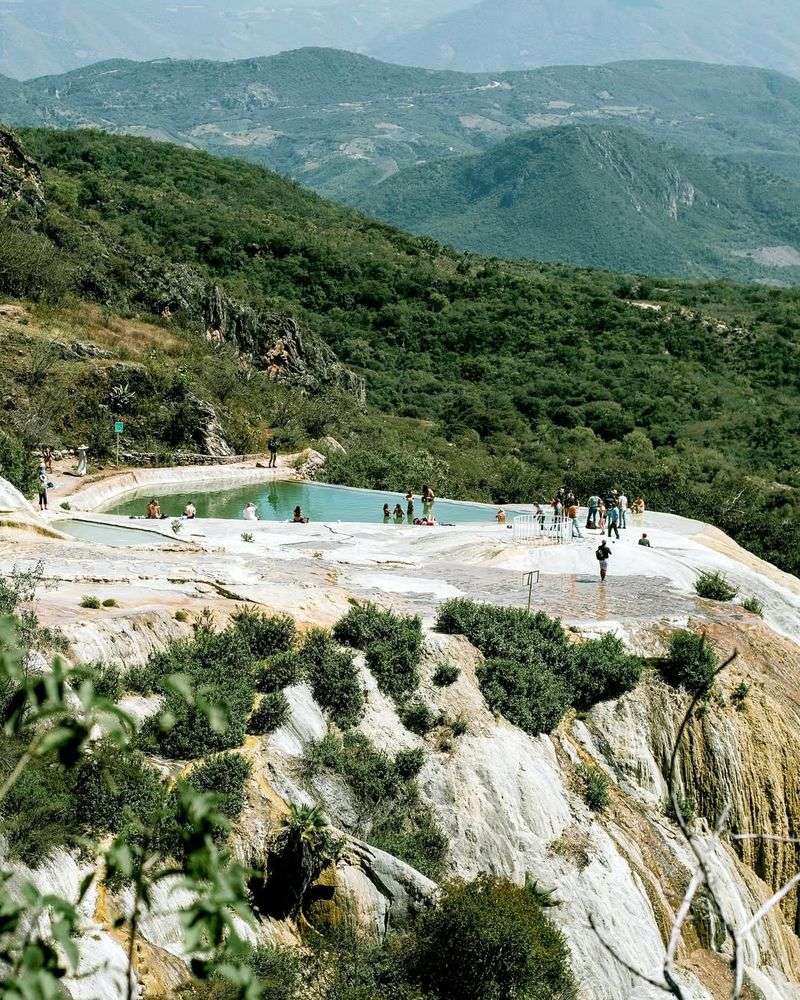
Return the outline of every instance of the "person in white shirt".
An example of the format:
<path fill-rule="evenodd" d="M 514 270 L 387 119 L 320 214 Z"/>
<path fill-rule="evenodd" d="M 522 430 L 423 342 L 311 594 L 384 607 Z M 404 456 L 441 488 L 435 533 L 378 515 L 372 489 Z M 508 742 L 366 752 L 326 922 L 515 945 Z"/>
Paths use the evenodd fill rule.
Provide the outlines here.
<path fill-rule="evenodd" d="M 618 498 L 618 504 L 620 512 L 620 527 L 626 530 L 627 525 L 628 497 L 624 494 L 620 494 Z"/>
<path fill-rule="evenodd" d="M 196 519 L 196 508 L 191 500 L 185 507 L 183 512 L 184 516 L 188 519 Z"/>
<path fill-rule="evenodd" d="M 244 508 L 242 516 L 244 520 L 253 521 L 259 520 L 258 519 L 257 511 L 255 505 L 250 501 Z"/>

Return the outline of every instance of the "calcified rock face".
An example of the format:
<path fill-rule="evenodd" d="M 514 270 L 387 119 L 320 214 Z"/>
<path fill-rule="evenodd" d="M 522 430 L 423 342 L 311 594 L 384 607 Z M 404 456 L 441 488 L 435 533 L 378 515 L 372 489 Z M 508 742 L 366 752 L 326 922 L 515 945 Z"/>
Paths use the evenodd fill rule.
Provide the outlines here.
<path fill-rule="evenodd" d="M 0 217 L 9 206 L 24 202 L 37 211 L 43 206 L 44 200 L 41 173 L 36 163 L 28 157 L 15 135 L 0 126 Z"/>
<path fill-rule="evenodd" d="M 563 617 L 579 638 L 614 630 L 635 653 L 657 655 L 675 626 L 703 629 L 721 655 L 738 649 L 738 659 L 718 682 L 717 692 L 691 724 L 678 760 L 683 793 L 696 802 L 695 831 L 713 853 L 712 878 L 725 919 L 740 927 L 797 867 L 796 844 L 724 838 L 716 844 L 710 830 L 724 804 L 731 803 L 733 832 L 797 836 L 800 828 L 800 583 L 750 556 L 719 533 L 680 518 L 649 514 L 646 527 L 655 548 L 644 551 L 625 537 L 614 549 L 613 578 L 599 591 L 592 543 L 536 552 L 513 545 L 502 527 L 424 529 L 255 523 L 252 544 L 241 541 L 241 524 L 197 521 L 191 532 L 196 549 L 151 552 L 36 539 L 0 542 L 0 571 L 42 557 L 55 586 L 43 594 L 40 615 L 67 631 L 75 658 L 135 663 L 189 628 L 174 621 L 174 610 L 211 608 L 223 619 L 241 599 L 295 615 L 302 625 L 329 625 L 347 609 L 347 597 L 372 597 L 398 610 L 420 612 L 428 626 L 420 694 L 432 709 L 466 720 L 467 732 L 447 747 L 409 733 L 361 660 L 359 664 L 368 704 L 360 729 L 388 753 L 419 745 L 427 757 L 418 783 L 450 841 L 451 873 L 468 877 L 486 869 L 552 889 L 560 905 L 550 911 L 568 939 L 583 1000 L 654 1000 L 660 993 L 636 981 L 608 954 L 589 920 L 625 959 L 650 976 L 658 976 L 670 923 L 692 873 L 692 856 L 665 808 L 667 759 L 688 700 L 651 670 L 633 693 L 595 708 L 584 718 L 568 716 L 553 735 L 531 737 L 487 709 L 475 674 L 481 655 L 462 638 L 440 636 L 430 628 L 438 601 L 458 593 L 504 603 L 524 603 L 521 575 L 533 565 L 541 572 L 536 604 Z M 299 764 L 305 746 L 326 733 L 326 719 L 306 686 L 288 689 L 291 720 L 270 738 L 249 737 L 241 751 L 253 764 L 247 805 L 234 830 L 233 848 L 243 860 L 257 863 L 289 803 L 320 802 L 347 842 L 341 863 L 328 876 L 316 916 L 335 920 L 338 912 L 355 913 L 365 929 L 378 934 L 429 899 L 436 887 L 408 865 L 363 843 L 349 789 L 334 777 L 309 783 Z M 795 893 L 756 930 L 745 946 L 748 1000 L 800 1000 L 800 944 Z M 691 1000 L 717 1000 L 729 995 L 731 942 L 709 897 L 701 894 L 693 907 L 679 955 L 680 978 Z M 140 976 L 143 983 L 174 983 L 184 965 L 178 920 L 163 918 L 146 921 Z M 694 573 L 716 568 L 766 604 L 763 622 L 735 606 L 699 601 L 693 594 Z M 98 949 L 114 958 L 113 914 L 125 909 L 125 898 L 95 901 L 85 967 Z M 591 812 L 578 790 L 578 767 L 592 762 L 611 780 L 610 805 L 601 814 Z M 293 922 L 263 919 L 252 933 L 254 940 L 290 943 L 298 937 Z M 77 610 L 90 578 L 93 592 L 118 598 L 120 609 L 94 613 Z M 448 689 L 434 686 L 431 675 L 444 662 L 460 667 L 459 679 Z M 112 963 L 96 994 L 117 998 Z M 72 862 L 62 860 L 45 865 L 43 878 L 57 880 Z M 139 721 L 158 708 L 141 698 L 128 706 Z M 742 682 L 750 686 L 745 698 L 732 697 Z"/>

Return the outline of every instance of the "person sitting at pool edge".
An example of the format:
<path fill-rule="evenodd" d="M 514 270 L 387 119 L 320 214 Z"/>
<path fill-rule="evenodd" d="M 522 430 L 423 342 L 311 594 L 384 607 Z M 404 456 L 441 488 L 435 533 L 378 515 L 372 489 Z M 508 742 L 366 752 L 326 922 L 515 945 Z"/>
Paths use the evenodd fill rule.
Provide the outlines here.
<path fill-rule="evenodd" d="M 651 543 L 648 537 L 647 533 L 643 533 L 638 543 L 641 546 L 647 547 L 651 547 Z"/>
<path fill-rule="evenodd" d="M 160 519 L 162 515 L 159 503 L 156 498 L 152 498 L 146 509 L 146 519 Z"/>
<path fill-rule="evenodd" d="M 253 502 L 248 502 L 243 511 L 242 517 L 244 520 L 253 521 L 258 520 L 258 515 L 256 507 Z"/>
<path fill-rule="evenodd" d="M 498 524 L 505 525 L 507 522 L 507 515 L 504 509 L 500 508 L 496 513 L 495 518 Z"/>
<path fill-rule="evenodd" d="M 305 517 L 300 506 L 299 505 L 295 507 L 293 512 L 292 523 L 306 524 L 309 523 L 309 519 Z"/>
<path fill-rule="evenodd" d="M 184 517 L 188 519 L 196 519 L 196 510 L 195 506 L 191 500 L 184 508 Z"/>

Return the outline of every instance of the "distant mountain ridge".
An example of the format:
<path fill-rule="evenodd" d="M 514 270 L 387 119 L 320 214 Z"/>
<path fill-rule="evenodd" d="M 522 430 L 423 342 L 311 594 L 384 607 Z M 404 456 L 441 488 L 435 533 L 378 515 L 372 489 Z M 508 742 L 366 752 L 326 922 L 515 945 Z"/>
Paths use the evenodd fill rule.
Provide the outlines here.
<path fill-rule="evenodd" d="M 800 81 L 767 70 L 673 62 L 621 63 L 597 67 L 560 67 L 501 74 L 464 74 L 391 65 L 360 55 L 328 49 L 303 49 L 263 58 L 231 62 L 161 60 L 145 63 L 118 60 L 22 83 L 0 78 L 0 118 L 17 125 L 98 129 L 172 142 L 265 165 L 325 195 L 378 214 L 381 218 L 468 248 L 618 268 L 695 276 L 716 275 L 784 281 L 798 278 L 795 257 L 800 246 L 790 219 L 799 208 L 794 185 L 800 182 Z M 559 194 L 573 185 L 578 195 L 594 177 L 597 149 L 588 144 L 592 124 L 607 131 L 610 145 L 646 183 L 641 198 L 648 210 L 627 218 L 629 203 L 617 189 L 597 189 L 596 219 L 602 237 L 593 251 L 574 224 L 589 208 Z M 706 196 L 674 232 L 675 246 L 659 228 L 655 178 L 674 169 Z M 561 216 L 526 225 L 533 202 L 517 199 L 512 213 L 495 202 L 513 197 L 505 185 L 515 172 L 510 156 L 520 156 L 520 171 L 531 158 L 545 173 L 524 188 L 559 205 Z M 466 201 L 448 217 L 445 207 L 473 189 L 476 169 L 485 173 L 475 203 Z M 628 234 L 620 246 L 607 228 L 621 210 Z M 487 181 L 501 166 L 499 188 L 492 194 Z M 569 128 L 576 128 L 581 142 L 568 140 Z M 710 207 L 715 200 L 730 207 L 724 211 Z M 781 190 L 778 174 L 790 180 Z"/>
<path fill-rule="evenodd" d="M 464 74 L 394 66 L 349 52 L 311 47 L 264 58 L 225 63 L 204 61 L 107 62 L 55 77 L 45 77 L 21 84 L 0 79 L 0 118 L 13 124 L 100 128 L 166 140 L 257 162 L 290 176 L 328 196 L 347 198 L 405 167 L 447 156 L 479 152 L 517 132 L 580 122 L 625 123 L 654 138 L 706 153 L 743 159 L 800 179 L 800 81 L 767 70 L 670 62 L 621 63 L 597 67 L 554 67 L 518 73 Z"/>
<path fill-rule="evenodd" d="M 800 280 L 800 185 L 743 164 L 709 159 L 649 141 L 630 129 L 583 125 L 546 130 L 512 138 L 480 155 L 447 160 L 405 170 L 361 198 L 359 205 L 368 213 L 414 232 L 481 254 L 552 261 L 568 261 L 581 266 L 684 276 L 724 275 L 742 279 L 777 277 Z"/>
<path fill-rule="evenodd" d="M 158 58 L 231 60 L 267 55 L 302 46 L 315 45 L 364 50 L 375 40 L 422 25 L 431 19 L 467 5 L 471 0 L 436 0 L 432 11 L 431 0 L 295 0 L 267 4 L 246 0 L 195 0 L 170 4 L 157 0 L 0 0 L 0 73 L 20 79 L 63 72 L 109 59 L 149 60 Z"/>
<path fill-rule="evenodd" d="M 529 68 L 557 63 L 596 64 L 619 60 L 670 59 L 762 66 L 800 77 L 800 20 L 793 0 L 589 0 L 479 0 L 469 6 L 438 17 L 428 23 L 387 40 L 370 51 L 380 58 L 413 65 L 474 71 Z"/>

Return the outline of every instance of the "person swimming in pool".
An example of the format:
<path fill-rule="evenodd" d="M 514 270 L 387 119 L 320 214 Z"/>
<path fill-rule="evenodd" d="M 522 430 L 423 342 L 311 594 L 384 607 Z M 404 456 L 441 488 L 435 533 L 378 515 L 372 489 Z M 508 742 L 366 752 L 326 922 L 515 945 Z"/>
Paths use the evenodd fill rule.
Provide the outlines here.
<path fill-rule="evenodd" d="M 383 506 L 383 515 L 384 523 L 387 523 L 391 519 L 392 513 L 389 504 L 385 503 Z"/>
<path fill-rule="evenodd" d="M 402 507 L 400 503 L 397 503 L 394 508 L 393 513 L 394 518 L 396 522 L 402 522 L 405 516 Z"/>
<path fill-rule="evenodd" d="M 309 523 L 309 520 L 304 514 L 301 507 L 299 505 L 295 507 L 293 512 L 292 523 L 303 524 Z"/>

